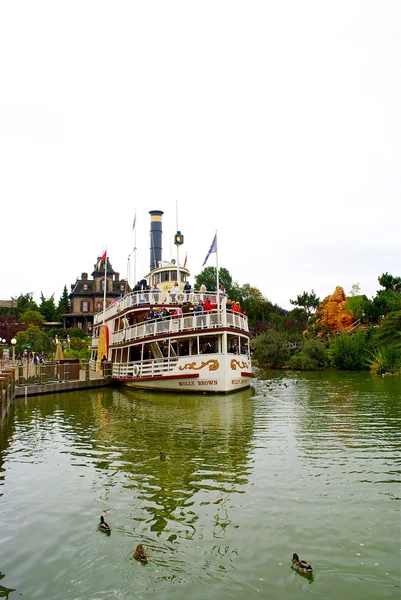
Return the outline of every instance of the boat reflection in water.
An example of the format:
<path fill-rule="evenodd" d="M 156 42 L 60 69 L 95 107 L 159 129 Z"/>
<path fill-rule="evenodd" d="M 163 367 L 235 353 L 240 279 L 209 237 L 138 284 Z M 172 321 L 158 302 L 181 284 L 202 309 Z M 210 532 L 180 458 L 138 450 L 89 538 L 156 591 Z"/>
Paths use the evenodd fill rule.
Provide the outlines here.
<path fill-rule="evenodd" d="M 105 455 L 96 463 L 97 468 L 113 473 L 108 486 L 114 486 L 116 470 L 124 475 L 124 488 L 130 488 L 134 497 L 132 516 L 134 520 L 146 522 L 151 531 L 161 532 L 166 529 L 176 535 L 192 536 L 197 518 L 193 505 L 204 506 L 213 503 L 223 503 L 230 493 L 241 493 L 249 475 L 249 447 L 253 431 L 252 389 L 221 397 L 202 395 L 151 394 L 143 391 L 123 389 L 113 391 L 112 402 L 104 401 L 104 395 L 100 394 L 98 419 L 100 425 L 92 442 L 94 451 L 110 447 L 110 456 Z M 120 419 L 112 418 L 117 408 Z M 161 452 L 167 456 L 165 460 L 160 459 Z M 126 414 L 126 419 L 121 419 L 121 411 Z M 118 458 L 114 453 L 118 446 Z M 113 498 L 108 492 L 109 502 Z"/>

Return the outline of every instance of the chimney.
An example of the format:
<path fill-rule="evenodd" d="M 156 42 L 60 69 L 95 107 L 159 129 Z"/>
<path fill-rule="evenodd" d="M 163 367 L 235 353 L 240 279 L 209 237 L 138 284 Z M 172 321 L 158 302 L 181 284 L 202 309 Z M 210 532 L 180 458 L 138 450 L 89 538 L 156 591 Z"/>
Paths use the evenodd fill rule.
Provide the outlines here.
<path fill-rule="evenodd" d="M 148 212 L 151 216 L 150 243 L 150 271 L 158 267 L 159 263 L 162 259 L 162 219 L 163 211 L 154 210 Z"/>
<path fill-rule="evenodd" d="M 119 273 L 115 273 L 115 282 L 118 282 L 119 280 L 120 275 Z"/>
<path fill-rule="evenodd" d="M 87 273 L 83 273 L 81 274 L 81 278 L 83 281 L 87 281 L 88 279 L 88 275 Z"/>

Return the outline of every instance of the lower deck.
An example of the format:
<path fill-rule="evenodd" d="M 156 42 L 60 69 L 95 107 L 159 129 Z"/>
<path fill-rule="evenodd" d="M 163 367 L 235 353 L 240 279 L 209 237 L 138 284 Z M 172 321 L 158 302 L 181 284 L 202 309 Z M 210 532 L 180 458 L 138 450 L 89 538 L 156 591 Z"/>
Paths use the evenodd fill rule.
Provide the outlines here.
<path fill-rule="evenodd" d="M 131 386 L 154 390 L 158 389 L 169 390 L 227 392 L 248 387 L 253 377 L 250 352 L 249 337 L 242 332 L 222 331 L 214 330 L 178 336 L 171 335 L 147 338 L 133 343 L 108 348 L 107 360 L 111 365 L 111 375 L 113 379 Z M 93 369 L 102 370 L 102 364 L 97 359 L 97 350 L 94 348 L 91 363 Z"/>

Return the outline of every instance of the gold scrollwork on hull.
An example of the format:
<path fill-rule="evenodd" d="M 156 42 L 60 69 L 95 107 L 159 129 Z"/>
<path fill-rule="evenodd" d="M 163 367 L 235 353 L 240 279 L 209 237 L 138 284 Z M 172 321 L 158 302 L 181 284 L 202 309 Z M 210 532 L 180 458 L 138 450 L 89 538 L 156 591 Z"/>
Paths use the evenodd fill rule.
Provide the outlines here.
<path fill-rule="evenodd" d="M 215 359 L 211 359 L 207 361 L 203 361 L 198 367 L 195 361 L 191 363 L 186 363 L 185 365 L 179 366 L 179 370 L 183 371 L 187 369 L 192 370 L 200 370 L 208 366 L 208 370 L 210 371 L 214 371 L 218 370 L 219 366 L 219 362 Z"/>
<path fill-rule="evenodd" d="M 232 370 L 236 370 L 238 365 L 239 370 L 240 369 L 250 368 L 247 362 L 245 361 L 240 361 L 236 359 L 232 359 L 230 362 L 230 366 Z"/>

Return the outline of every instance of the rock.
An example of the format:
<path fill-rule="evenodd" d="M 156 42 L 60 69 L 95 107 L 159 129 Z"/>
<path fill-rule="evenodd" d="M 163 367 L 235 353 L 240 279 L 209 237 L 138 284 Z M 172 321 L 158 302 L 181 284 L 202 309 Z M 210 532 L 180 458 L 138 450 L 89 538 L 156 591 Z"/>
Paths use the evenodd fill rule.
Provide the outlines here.
<path fill-rule="evenodd" d="M 346 330 L 354 321 L 354 316 L 351 310 L 346 308 L 346 297 L 343 288 L 339 286 L 337 286 L 334 293 L 330 296 L 327 296 L 318 307 L 316 313 L 317 318 L 315 323 L 315 327 L 325 325 L 334 333 L 334 332 Z"/>

